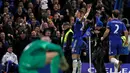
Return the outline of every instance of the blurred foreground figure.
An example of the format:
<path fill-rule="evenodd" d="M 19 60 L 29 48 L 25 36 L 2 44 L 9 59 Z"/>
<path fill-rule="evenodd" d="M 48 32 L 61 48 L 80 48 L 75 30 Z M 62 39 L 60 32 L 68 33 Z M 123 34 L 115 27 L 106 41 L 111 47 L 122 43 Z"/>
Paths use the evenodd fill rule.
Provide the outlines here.
<path fill-rule="evenodd" d="M 19 72 L 22 73 L 38 73 L 38 69 L 43 68 L 46 64 L 50 64 L 51 65 L 50 69 L 51 67 L 51 73 L 58 73 L 59 69 L 59 67 L 63 70 L 67 70 L 68 66 L 67 62 L 66 61 L 62 50 L 60 46 L 58 45 L 56 45 L 52 43 L 50 43 L 51 41 L 49 37 L 42 37 L 42 40 L 37 40 L 33 42 L 26 46 L 26 47 L 23 52 L 21 57 L 20 60 Z"/>

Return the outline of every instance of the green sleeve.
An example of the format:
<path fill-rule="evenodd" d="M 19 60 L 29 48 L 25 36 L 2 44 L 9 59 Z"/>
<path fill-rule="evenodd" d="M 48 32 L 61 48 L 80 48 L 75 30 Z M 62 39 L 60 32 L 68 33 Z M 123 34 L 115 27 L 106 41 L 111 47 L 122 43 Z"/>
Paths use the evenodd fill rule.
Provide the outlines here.
<path fill-rule="evenodd" d="M 54 51 L 59 53 L 61 57 L 62 55 L 63 57 L 63 51 L 60 45 L 58 45 L 48 42 L 42 40 L 38 40 L 34 42 L 31 44 L 35 44 L 36 45 L 31 45 L 34 50 L 36 47 L 37 45 L 37 47 L 42 49 L 46 51 Z"/>
<path fill-rule="evenodd" d="M 63 56 L 63 51 L 61 47 L 61 46 L 51 43 L 48 43 L 47 47 L 46 45 L 46 50 L 50 51 L 54 51 L 58 52 L 60 56 Z"/>
<path fill-rule="evenodd" d="M 21 73 L 27 70 L 28 69 L 34 69 L 41 68 L 45 65 L 46 57 L 46 51 L 54 51 L 58 52 L 60 56 L 63 56 L 63 52 L 61 47 L 59 45 L 55 45 L 55 44 L 40 40 L 36 40 L 38 41 L 35 41 L 26 46 L 20 58 L 20 64 L 19 62 L 20 66 L 20 68 L 19 66 L 20 70 L 22 71 L 20 71 Z M 24 69 L 25 70 L 21 70 L 23 67 Z"/>
<path fill-rule="evenodd" d="M 60 56 L 63 56 L 63 52 L 61 47 L 59 45 L 55 45 L 55 44 L 40 40 L 36 40 L 38 41 L 35 41 L 26 46 L 24 50 L 21 59 L 22 57 L 24 61 L 25 60 L 27 59 L 30 64 L 32 62 L 33 65 L 33 61 L 31 60 L 42 60 L 43 62 L 43 59 L 46 59 L 42 56 L 44 55 L 46 51 L 54 51 L 58 52 Z M 39 58 L 42 57 L 44 58 Z M 27 57 L 28 56 L 30 57 Z"/>
<path fill-rule="evenodd" d="M 44 67 L 46 59 L 46 55 L 45 54 L 33 56 L 29 55 L 24 54 L 26 55 L 22 55 L 20 61 L 20 67 L 24 67 L 26 69 L 33 69 L 40 68 Z"/>

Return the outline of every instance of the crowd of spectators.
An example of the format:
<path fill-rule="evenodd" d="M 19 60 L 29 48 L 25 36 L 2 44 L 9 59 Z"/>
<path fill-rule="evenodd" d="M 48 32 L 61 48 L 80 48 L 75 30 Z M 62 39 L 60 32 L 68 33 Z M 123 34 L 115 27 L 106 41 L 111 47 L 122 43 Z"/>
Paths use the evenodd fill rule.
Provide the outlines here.
<path fill-rule="evenodd" d="M 86 8 L 87 4 L 91 4 L 90 3 L 94 6 L 91 7 L 93 8 L 90 13 L 88 17 L 88 23 L 93 24 L 95 23 L 94 20 L 96 14 L 100 14 L 104 16 L 101 20 L 103 21 L 104 26 L 105 26 L 107 21 L 111 15 L 111 10 L 112 12 L 114 0 L 102 0 L 104 1 L 98 0 L 0 0 L 0 59 L 2 59 L 2 56 L 6 53 L 8 46 L 12 46 L 13 48 L 14 53 L 18 56 L 18 60 L 22 52 L 26 45 L 35 40 L 38 39 L 43 36 L 47 36 L 51 37 L 53 43 L 60 44 L 60 38 L 62 35 L 62 24 L 65 22 L 70 22 L 70 25 L 72 25 L 72 29 L 75 21 L 74 15 L 77 9 L 84 7 Z M 128 14 L 127 16 L 126 12 L 123 13 L 126 15 L 122 16 L 125 17 L 130 18 Z M 126 11 L 126 9 L 130 9 L 130 7 L 128 6 L 124 6 Z M 111 2 L 110 3 L 110 4 L 107 3 Z M 109 60 L 105 61 L 108 62 L 108 61 Z M 128 3 L 127 1 L 126 3 Z"/>

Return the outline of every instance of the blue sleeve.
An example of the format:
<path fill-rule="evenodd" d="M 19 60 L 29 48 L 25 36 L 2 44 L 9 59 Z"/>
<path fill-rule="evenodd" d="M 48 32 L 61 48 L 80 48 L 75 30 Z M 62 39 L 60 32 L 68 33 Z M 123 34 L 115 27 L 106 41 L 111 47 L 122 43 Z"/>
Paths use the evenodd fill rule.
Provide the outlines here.
<path fill-rule="evenodd" d="M 123 24 L 123 31 L 126 31 L 127 29 L 124 23 Z"/>
<path fill-rule="evenodd" d="M 112 23 L 108 22 L 106 27 L 109 29 L 110 29 L 111 24 Z"/>
<path fill-rule="evenodd" d="M 79 19 L 79 18 L 76 18 L 76 23 L 81 21 Z"/>

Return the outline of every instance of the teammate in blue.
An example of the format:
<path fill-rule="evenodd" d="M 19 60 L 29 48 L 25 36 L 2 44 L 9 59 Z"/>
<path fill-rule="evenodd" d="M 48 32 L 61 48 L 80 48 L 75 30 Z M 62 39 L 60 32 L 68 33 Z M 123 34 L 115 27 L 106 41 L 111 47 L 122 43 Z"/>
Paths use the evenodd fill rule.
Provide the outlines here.
<path fill-rule="evenodd" d="M 84 25 L 84 21 L 87 17 L 91 9 L 91 7 L 87 9 L 87 13 L 85 8 L 81 8 L 80 10 L 76 12 L 75 17 L 76 15 L 76 21 L 74 25 L 74 39 L 72 45 L 72 53 L 73 65 L 73 69 L 72 73 L 81 73 L 81 68 L 82 64 L 80 58 L 80 53 L 82 48 L 87 48 L 84 46 L 86 46 L 85 42 L 82 40 L 83 32 Z M 77 71 L 79 72 L 76 72 Z"/>
<path fill-rule="evenodd" d="M 108 21 L 106 30 L 103 36 L 102 38 L 101 36 L 101 40 L 104 40 L 108 35 L 109 33 L 109 61 L 112 63 L 114 63 L 115 71 L 116 73 L 118 71 L 119 72 L 121 68 L 120 65 L 121 67 L 121 61 L 120 61 L 115 57 L 120 55 L 121 55 L 121 54 L 120 50 L 123 49 L 122 46 L 123 48 L 122 44 L 123 44 L 121 37 L 121 36 L 124 32 L 124 35 L 126 38 L 125 44 L 128 44 L 128 32 L 124 23 L 119 20 L 118 18 L 120 14 L 121 13 L 117 10 L 113 10 L 112 13 L 112 20 Z"/>

